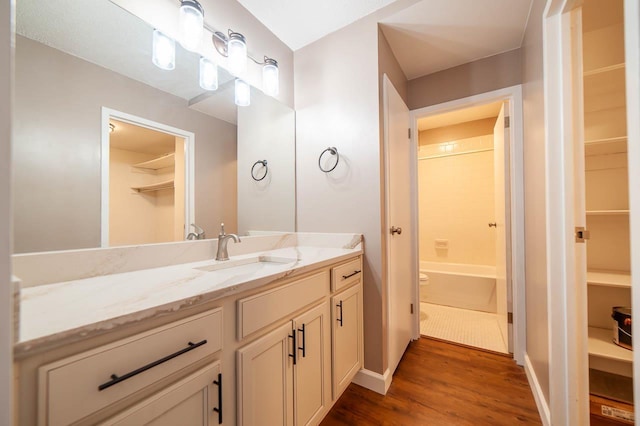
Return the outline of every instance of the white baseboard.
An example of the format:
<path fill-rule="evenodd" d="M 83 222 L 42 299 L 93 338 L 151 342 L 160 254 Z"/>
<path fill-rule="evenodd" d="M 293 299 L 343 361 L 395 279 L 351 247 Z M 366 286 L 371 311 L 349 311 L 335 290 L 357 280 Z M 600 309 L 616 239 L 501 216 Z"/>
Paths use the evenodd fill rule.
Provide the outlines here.
<path fill-rule="evenodd" d="M 354 383 L 380 394 L 385 395 L 391 384 L 392 379 L 392 375 L 388 369 L 387 369 L 383 375 L 362 368 L 356 375 L 353 380 Z"/>
<path fill-rule="evenodd" d="M 545 398 L 532 365 L 527 353 L 524 353 L 524 369 L 536 403 L 542 422 L 544 426 L 551 426 L 550 417 L 550 411 L 549 406 Z"/>

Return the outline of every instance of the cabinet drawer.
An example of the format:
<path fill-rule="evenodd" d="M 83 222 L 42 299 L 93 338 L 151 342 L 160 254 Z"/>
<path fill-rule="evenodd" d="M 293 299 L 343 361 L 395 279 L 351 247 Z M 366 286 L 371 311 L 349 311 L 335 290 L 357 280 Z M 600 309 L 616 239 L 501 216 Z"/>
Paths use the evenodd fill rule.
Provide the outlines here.
<path fill-rule="evenodd" d="M 359 257 L 343 264 L 332 268 L 332 291 L 336 292 L 362 279 L 362 265 L 361 258 Z"/>
<path fill-rule="evenodd" d="M 238 301 L 238 339 L 242 339 L 251 334 L 285 317 L 329 294 L 329 276 L 328 271 L 323 271 L 317 274 L 295 281 L 291 283 Z"/>
<path fill-rule="evenodd" d="M 222 307 L 86 352 L 39 368 L 39 425 L 67 425 L 83 418 L 156 382 L 197 361 L 222 349 Z"/>

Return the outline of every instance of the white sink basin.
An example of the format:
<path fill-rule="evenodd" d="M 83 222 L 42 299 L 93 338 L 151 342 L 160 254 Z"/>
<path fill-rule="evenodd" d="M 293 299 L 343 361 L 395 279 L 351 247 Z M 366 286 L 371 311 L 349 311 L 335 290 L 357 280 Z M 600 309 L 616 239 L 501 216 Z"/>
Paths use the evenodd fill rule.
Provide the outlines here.
<path fill-rule="evenodd" d="M 241 267 L 249 265 L 257 266 L 264 265 L 282 265 L 297 262 L 297 259 L 293 258 L 270 256 L 255 256 L 255 257 L 236 259 L 232 259 L 225 261 L 217 261 L 213 264 L 194 268 L 194 269 L 207 272 L 211 272 Z"/>

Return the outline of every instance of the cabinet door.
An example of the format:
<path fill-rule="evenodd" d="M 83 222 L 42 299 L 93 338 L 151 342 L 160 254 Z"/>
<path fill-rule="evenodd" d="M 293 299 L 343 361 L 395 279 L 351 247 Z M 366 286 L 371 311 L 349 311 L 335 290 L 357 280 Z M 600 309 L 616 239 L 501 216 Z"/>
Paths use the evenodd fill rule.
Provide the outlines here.
<path fill-rule="evenodd" d="M 295 422 L 296 426 L 312 424 L 318 424 L 326 412 L 331 401 L 330 329 L 330 315 L 328 302 L 325 302 L 294 319 L 294 328 L 297 334 L 296 344 L 297 348 L 297 355 L 294 378 L 294 390 Z"/>
<path fill-rule="evenodd" d="M 293 334 L 291 321 L 252 343 L 238 350 L 237 354 L 238 418 L 238 425 L 293 425 Z"/>
<path fill-rule="evenodd" d="M 219 408 L 220 376 L 220 361 L 199 371 L 138 404 L 104 423 L 105 425 L 132 426 L 144 425 L 163 426 L 210 426 L 219 424 L 221 419 L 220 413 L 213 410 Z"/>
<path fill-rule="evenodd" d="M 362 283 L 358 284 L 332 297 L 333 326 L 332 341 L 333 385 L 333 400 L 337 399 L 351 381 L 362 366 L 363 358 L 362 305 Z"/>

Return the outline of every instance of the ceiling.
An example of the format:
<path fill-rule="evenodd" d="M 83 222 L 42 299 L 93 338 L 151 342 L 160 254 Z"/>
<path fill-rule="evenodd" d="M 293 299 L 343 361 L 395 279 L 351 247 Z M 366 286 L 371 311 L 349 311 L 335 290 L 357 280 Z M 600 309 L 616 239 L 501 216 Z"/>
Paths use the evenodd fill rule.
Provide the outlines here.
<path fill-rule="evenodd" d="M 259 0 L 237 0 L 290 48 L 295 51 L 383 7 L 397 0 Z"/>
<path fill-rule="evenodd" d="M 114 125 L 114 131 L 110 132 L 110 147 L 113 148 L 142 153 L 161 155 L 175 151 L 175 143 L 176 137 L 170 134 L 161 132 L 121 121 L 111 119 L 109 123 Z"/>
<path fill-rule="evenodd" d="M 423 118 L 418 120 L 418 131 L 420 131 L 449 126 L 462 123 L 489 118 L 494 118 L 498 116 L 503 102 L 501 101 L 476 106 Z"/>
<path fill-rule="evenodd" d="M 532 0 L 423 0 L 381 20 L 382 30 L 407 78 L 411 79 L 521 47 Z M 294 51 L 299 49 L 395 1 L 391 0 L 237 0 Z"/>

